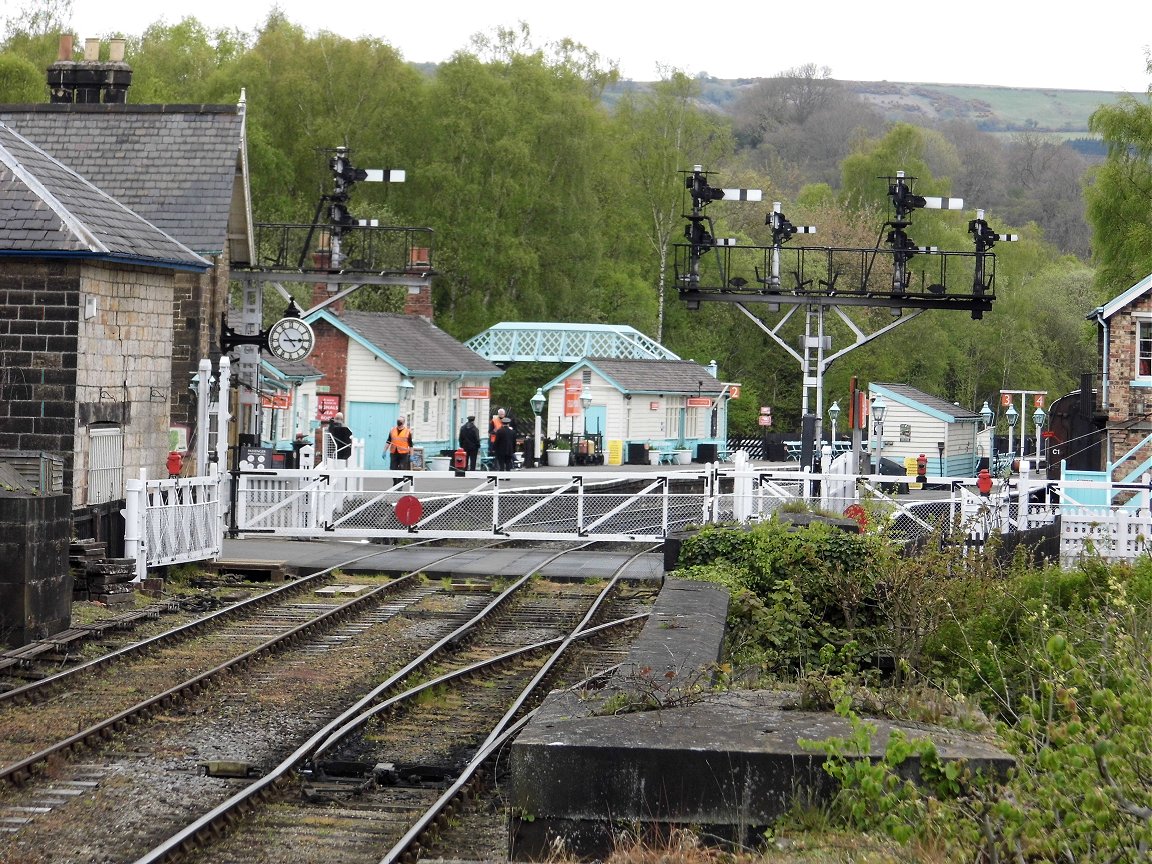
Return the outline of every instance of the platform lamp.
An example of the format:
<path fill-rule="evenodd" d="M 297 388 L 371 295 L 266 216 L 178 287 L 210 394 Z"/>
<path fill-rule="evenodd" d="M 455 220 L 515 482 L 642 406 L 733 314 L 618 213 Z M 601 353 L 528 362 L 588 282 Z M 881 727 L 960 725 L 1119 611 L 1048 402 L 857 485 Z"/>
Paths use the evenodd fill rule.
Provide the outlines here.
<path fill-rule="evenodd" d="M 1042 408 L 1038 406 L 1032 416 L 1033 421 L 1036 429 L 1036 445 L 1037 469 L 1039 468 L 1039 464 L 1042 454 L 1042 429 L 1046 419 L 1046 414 Z"/>
<path fill-rule="evenodd" d="M 881 396 L 877 396 L 873 401 L 871 405 L 871 411 L 874 422 L 873 431 L 876 437 L 876 472 L 882 475 L 883 422 L 887 407 L 885 402 Z"/>
<path fill-rule="evenodd" d="M 541 461 L 540 457 L 543 453 L 543 445 L 541 437 L 542 433 L 542 420 L 541 415 L 546 403 L 546 398 L 542 392 L 542 389 L 538 387 L 534 395 L 530 398 L 529 402 L 534 415 L 534 449 L 537 465 Z"/>
<path fill-rule="evenodd" d="M 592 397 L 586 394 L 582 394 L 580 400 L 583 413 L 583 434 L 587 435 L 588 431 L 586 414 L 592 403 Z"/>
<path fill-rule="evenodd" d="M 985 400 L 979 412 L 980 418 L 984 425 L 986 433 L 992 425 L 993 417 L 993 412 L 987 400 Z M 990 472 L 994 471 L 995 459 L 995 436 L 994 431 L 989 434 L 989 461 L 988 465 Z"/>
<path fill-rule="evenodd" d="M 1019 413 L 1015 408 L 1014 403 L 1010 403 L 1006 412 L 1005 417 L 1009 431 L 1009 437 L 1008 446 L 1010 465 L 1014 452 L 1014 428 L 1019 418 Z"/>
<path fill-rule="evenodd" d="M 404 414 L 404 402 L 409 399 L 415 389 L 415 385 L 408 376 L 403 376 L 398 385 L 398 400 L 400 404 L 400 413 Z"/>
<path fill-rule="evenodd" d="M 833 453 L 835 453 L 835 446 L 836 424 L 841 412 L 838 402 L 834 401 L 828 410 L 828 414 L 831 424 L 831 442 Z"/>

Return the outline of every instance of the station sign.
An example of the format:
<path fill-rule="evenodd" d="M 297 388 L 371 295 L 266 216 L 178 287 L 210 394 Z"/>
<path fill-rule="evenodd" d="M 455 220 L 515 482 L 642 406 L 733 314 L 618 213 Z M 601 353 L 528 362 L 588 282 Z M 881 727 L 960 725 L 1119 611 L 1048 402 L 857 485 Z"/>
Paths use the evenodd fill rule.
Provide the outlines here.
<path fill-rule="evenodd" d="M 712 408 L 712 399 L 709 397 L 689 397 L 687 400 L 687 407 L 692 408 Z"/>
<path fill-rule="evenodd" d="M 490 398 L 490 388 L 486 386 L 463 386 L 459 388 L 459 398 L 464 399 L 486 399 Z"/>

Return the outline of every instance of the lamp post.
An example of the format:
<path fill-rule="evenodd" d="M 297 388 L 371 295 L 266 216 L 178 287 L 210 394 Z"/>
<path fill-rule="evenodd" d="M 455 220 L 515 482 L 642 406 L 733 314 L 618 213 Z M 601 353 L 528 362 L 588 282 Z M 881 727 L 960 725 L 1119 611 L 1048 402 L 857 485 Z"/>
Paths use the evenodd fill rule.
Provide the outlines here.
<path fill-rule="evenodd" d="M 1014 428 L 1019 418 L 1019 414 L 1015 408 L 1014 403 L 1010 403 L 1005 415 L 1009 430 L 1009 444 L 1008 448 L 1011 465 L 1011 460 L 1014 455 Z"/>
<path fill-rule="evenodd" d="M 993 412 L 986 399 L 979 412 L 980 418 L 984 425 L 985 432 L 988 436 L 988 453 L 989 457 L 988 464 L 989 472 L 994 471 L 995 453 L 995 439 L 994 430 L 989 431 L 993 420 Z"/>
<path fill-rule="evenodd" d="M 1037 407 L 1032 417 L 1036 430 L 1036 444 L 1037 470 L 1040 466 L 1040 461 L 1042 454 L 1042 440 L 1041 435 L 1043 426 L 1046 419 L 1046 414 L 1042 408 Z"/>
<path fill-rule="evenodd" d="M 415 385 L 407 376 L 403 376 L 398 385 L 398 392 L 399 414 L 405 413 L 404 403 L 408 400 L 415 389 Z"/>
<path fill-rule="evenodd" d="M 541 457 L 543 453 L 541 418 L 542 411 L 545 405 L 546 399 L 542 392 L 541 388 L 538 387 L 535 393 L 529 401 L 532 410 L 534 414 L 534 451 L 535 461 L 538 466 L 541 462 Z"/>
<path fill-rule="evenodd" d="M 835 454 L 835 446 L 836 424 L 841 412 L 838 401 L 834 401 L 828 410 L 828 414 L 831 425 L 831 442 L 833 454 Z"/>
<path fill-rule="evenodd" d="M 876 474 L 882 474 L 883 421 L 886 411 L 886 404 L 881 396 L 877 396 L 872 403 L 871 409 L 874 422 L 873 432 L 876 438 Z"/>

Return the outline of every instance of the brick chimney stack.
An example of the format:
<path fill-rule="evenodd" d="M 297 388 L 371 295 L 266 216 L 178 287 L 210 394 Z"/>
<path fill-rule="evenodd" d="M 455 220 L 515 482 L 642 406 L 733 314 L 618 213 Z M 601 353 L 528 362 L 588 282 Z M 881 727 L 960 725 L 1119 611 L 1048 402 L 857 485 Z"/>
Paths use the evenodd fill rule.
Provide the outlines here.
<path fill-rule="evenodd" d="M 114 39 L 109 41 L 109 61 L 103 62 L 99 60 L 101 44 L 100 39 L 85 39 L 84 60 L 77 62 L 72 59 L 74 47 L 71 35 L 63 35 L 60 39 L 57 60 L 47 68 L 47 84 L 50 94 L 50 102 L 60 104 L 121 104 L 126 102 L 126 95 L 131 83 L 132 73 L 131 67 L 124 61 L 124 39 Z"/>
<path fill-rule="evenodd" d="M 426 281 L 420 286 L 408 286 L 404 304 L 404 314 L 423 318 L 432 324 L 434 315 L 431 286 L 430 282 Z"/>
<path fill-rule="evenodd" d="M 317 248 L 312 250 L 312 266 L 318 270 L 326 270 L 332 263 L 332 246 L 327 233 L 324 229 L 320 234 Z M 340 288 L 340 282 L 312 282 L 312 305 L 317 306 L 328 301 Z M 331 311 L 335 314 L 339 314 L 344 311 L 344 303 L 342 299 L 324 307 Z"/>

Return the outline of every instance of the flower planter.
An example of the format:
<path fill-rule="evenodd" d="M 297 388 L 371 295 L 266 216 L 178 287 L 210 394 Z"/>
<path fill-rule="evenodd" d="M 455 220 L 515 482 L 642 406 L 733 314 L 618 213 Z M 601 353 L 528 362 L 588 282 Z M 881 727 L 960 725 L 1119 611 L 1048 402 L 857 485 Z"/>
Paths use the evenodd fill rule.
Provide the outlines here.
<path fill-rule="evenodd" d="M 549 467 L 565 467 L 569 465 L 571 450 L 565 450 L 549 449 L 545 451 L 547 463 Z"/>
<path fill-rule="evenodd" d="M 660 452 L 657 450 L 648 450 L 648 458 L 649 464 L 654 466 L 659 464 L 660 458 Z"/>
<path fill-rule="evenodd" d="M 690 464 L 691 458 L 691 450 L 687 449 L 678 449 L 673 451 L 675 464 L 684 465 Z"/>
<path fill-rule="evenodd" d="M 449 471 L 451 464 L 451 458 L 437 456 L 427 458 L 428 471 Z"/>

